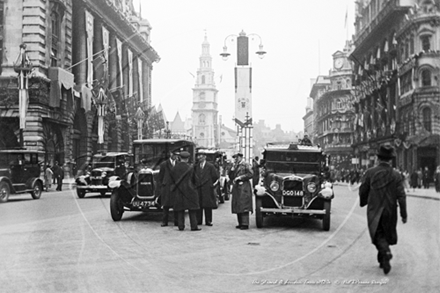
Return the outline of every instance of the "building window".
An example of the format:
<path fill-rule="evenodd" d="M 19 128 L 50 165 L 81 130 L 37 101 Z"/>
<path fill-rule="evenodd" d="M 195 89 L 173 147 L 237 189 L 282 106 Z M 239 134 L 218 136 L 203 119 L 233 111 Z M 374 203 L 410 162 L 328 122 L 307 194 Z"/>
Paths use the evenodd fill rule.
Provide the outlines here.
<path fill-rule="evenodd" d="M 205 101 L 205 92 L 201 92 L 199 95 L 199 100 L 201 101 Z"/>
<path fill-rule="evenodd" d="M 429 35 L 425 35 L 420 37 L 422 45 L 422 49 L 423 51 L 427 51 L 430 50 L 430 40 L 431 36 Z"/>
<path fill-rule="evenodd" d="M 423 110 L 423 125 L 425 129 L 426 130 L 430 132 L 431 130 L 431 109 L 427 107 L 426 106 Z"/>
<path fill-rule="evenodd" d="M 205 77 L 206 76 L 202 75 L 201 80 L 201 84 L 205 84 Z"/>
<path fill-rule="evenodd" d="M 51 66 L 54 67 L 58 66 L 59 52 L 61 37 L 61 23 L 64 16 L 65 7 L 61 2 L 52 0 L 51 3 L 51 46 L 50 56 L 51 60 Z"/>
<path fill-rule="evenodd" d="M 423 70 L 421 75 L 422 79 L 422 86 L 431 86 L 431 71 L 427 69 Z"/>
<path fill-rule="evenodd" d="M 199 125 L 204 125 L 205 123 L 205 115 L 204 114 L 200 114 L 199 117 Z"/>

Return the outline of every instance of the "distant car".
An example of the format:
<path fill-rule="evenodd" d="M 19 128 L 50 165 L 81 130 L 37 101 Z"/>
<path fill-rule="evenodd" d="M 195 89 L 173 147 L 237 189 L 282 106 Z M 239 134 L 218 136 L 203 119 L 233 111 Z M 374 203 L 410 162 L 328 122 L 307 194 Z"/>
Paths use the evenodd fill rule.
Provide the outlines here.
<path fill-rule="evenodd" d="M 218 197 L 218 202 L 223 203 L 230 198 L 228 179 L 226 171 L 226 161 L 225 163 L 226 155 L 224 152 L 217 149 L 207 148 L 197 148 L 196 153 L 202 153 L 206 155 L 206 161 L 212 163 L 216 168 L 218 172 L 220 177 L 218 183 L 217 181 L 216 189 Z"/>
<path fill-rule="evenodd" d="M 17 194 L 30 193 L 33 199 L 40 199 L 43 189 L 43 181 L 40 177 L 41 171 L 41 161 L 44 157 L 44 152 L 20 149 L 21 150 L 0 150 L 0 203 L 7 202 L 11 194 Z"/>
<path fill-rule="evenodd" d="M 330 218 L 331 202 L 334 196 L 333 185 L 324 178 L 324 170 L 326 166 L 326 157 L 319 146 L 295 144 L 268 144 L 263 153 L 263 169 L 260 184 L 256 186 L 254 191 L 256 196 L 256 226 L 262 229 L 264 218 L 273 215 L 281 215 L 311 217 L 317 218 L 323 221 L 323 230 L 328 231 L 330 228 Z"/>
<path fill-rule="evenodd" d="M 97 192 L 104 196 L 106 193 L 111 191 L 108 185 L 111 180 L 117 180 L 124 177 L 128 171 L 129 168 L 132 164 L 132 155 L 124 152 L 110 152 L 106 153 L 100 153 L 93 155 L 91 165 L 91 170 L 86 170 L 85 173 L 77 177 L 76 182 L 76 190 L 78 198 L 84 198 L 86 193 Z"/>
<path fill-rule="evenodd" d="M 112 189 L 112 193 L 110 201 L 110 208 L 111 216 L 114 221 L 119 221 L 125 211 L 162 211 L 160 193 L 156 178 L 159 172 L 160 164 L 169 158 L 169 153 L 177 150 L 182 151 L 186 151 L 190 153 L 190 163 L 194 163 L 195 147 L 194 142 L 188 140 L 170 139 L 144 139 L 133 141 L 133 152 L 135 164 L 135 169 L 119 180 L 111 181 L 110 186 Z"/>

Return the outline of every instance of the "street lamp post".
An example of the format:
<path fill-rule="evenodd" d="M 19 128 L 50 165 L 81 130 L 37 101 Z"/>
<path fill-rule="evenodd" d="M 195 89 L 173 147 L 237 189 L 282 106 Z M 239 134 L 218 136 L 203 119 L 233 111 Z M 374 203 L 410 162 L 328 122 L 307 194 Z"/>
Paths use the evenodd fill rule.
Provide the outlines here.
<path fill-rule="evenodd" d="M 26 44 L 20 44 L 20 52 L 18 57 L 14 65 L 14 69 L 18 74 L 19 103 L 19 127 L 20 145 L 23 149 L 24 145 L 23 130 L 26 128 L 26 118 L 28 105 L 29 101 L 28 92 L 28 83 L 29 73 L 32 69 L 32 64 L 29 59 L 26 52 Z"/>
<path fill-rule="evenodd" d="M 224 41 L 223 52 L 220 54 L 225 62 L 231 54 L 228 51 L 226 43 L 229 39 L 237 39 L 237 63 L 235 69 L 235 118 L 234 118 L 237 128 L 237 150 L 242 152 L 246 161 L 251 162 L 252 157 L 251 153 L 252 141 L 252 98 L 251 94 L 252 90 L 251 73 L 251 67 L 249 64 L 249 37 L 254 41 L 254 37 L 259 39 L 259 50 L 255 53 L 262 59 L 266 53 L 263 49 L 262 40 L 260 36 L 253 33 L 248 35 L 242 30 L 238 36 L 233 34 L 226 37 Z"/>

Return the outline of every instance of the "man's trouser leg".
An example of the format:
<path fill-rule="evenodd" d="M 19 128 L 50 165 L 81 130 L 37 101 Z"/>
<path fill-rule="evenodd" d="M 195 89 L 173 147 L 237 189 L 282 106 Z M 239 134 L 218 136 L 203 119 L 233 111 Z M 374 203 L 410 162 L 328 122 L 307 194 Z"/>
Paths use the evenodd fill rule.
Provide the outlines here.
<path fill-rule="evenodd" d="M 238 226 L 242 226 L 242 214 L 241 213 L 237 213 Z"/>
<path fill-rule="evenodd" d="M 175 212 L 177 215 L 177 221 L 179 230 L 183 230 L 185 227 L 185 212 L 186 211 L 183 210 Z"/>
<path fill-rule="evenodd" d="M 203 217 L 203 208 L 199 208 L 201 209 L 196 210 L 196 214 L 197 220 L 198 225 L 202 225 Z"/>
<path fill-rule="evenodd" d="M 169 211 L 169 207 L 163 207 L 162 225 L 168 225 Z"/>
<path fill-rule="evenodd" d="M 198 210 L 189 210 L 189 217 L 191 229 L 194 230 L 198 228 L 197 211 Z"/>
<path fill-rule="evenodd" d="M 212 223 L 213 213 L 212 215 L 212 210 L 211 208 L 207 208 L 203 210 L 205 210 L 205 224 L 210 224 Z"/>
<path fill-rule="evenodd" d="M 249 227 L 249 212 L 243 212 L 245 213 L 241 213 L 241 226 L 245 226 Z"/>

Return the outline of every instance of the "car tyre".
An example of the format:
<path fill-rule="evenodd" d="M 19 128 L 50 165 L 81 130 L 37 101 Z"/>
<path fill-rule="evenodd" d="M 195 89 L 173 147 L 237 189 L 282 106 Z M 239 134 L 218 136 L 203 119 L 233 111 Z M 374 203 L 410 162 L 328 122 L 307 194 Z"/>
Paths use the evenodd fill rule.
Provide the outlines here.
<path fill-rule="evenodd" d="M 330 215 L 331 205 L 331 201 L 325 201 L 324 204 L 325 213 L 323 219 L 323 230 L 325 231 L 329 231 L 330 229 Z"/>
<path fill-rule="evenodd" d="M 256 200 L 256 224 L 257 228 L 263 228 L 263 224 L 264 218 L 263 212 L 261 212 L 262 204 L 262 199 L 261 197 L 257 197 Z"/>
<path fill-rule="evenodd" d="M 124 211 L 123 206 L 122 200 L 117 190 L 116 190 L 112 192 L 110 202 L 110 208 L 111 216 L 114 221 L 120 221 L 122 217 Z"/>
<path fill-rule="evenodd" d="M 86 192 L 84 191 L 86 190 L 80 189 L 77 188 L 76 191 L 78 197 L 80 198 L 84 198 Z"/>
<path fill-rule="evenodd" d="M 31 195 L 33 199 L 39 199 L 41 196 L 43 188 L 41 183 L 37 181 L 33 185 Z"/>
<path fill-rule="evenodd" d="M 4 203 L 7 202 L 10 194 L 10 190 L 9 185 L 5 182 L 0 182 L 0 203 Z"/>

